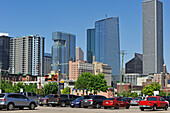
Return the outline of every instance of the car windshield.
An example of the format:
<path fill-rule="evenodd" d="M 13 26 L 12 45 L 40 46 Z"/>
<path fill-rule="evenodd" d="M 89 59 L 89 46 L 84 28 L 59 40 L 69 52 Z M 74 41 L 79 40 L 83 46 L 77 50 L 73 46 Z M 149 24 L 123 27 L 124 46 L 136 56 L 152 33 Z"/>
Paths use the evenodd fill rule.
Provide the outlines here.
<path fill-rule="evenodd" d="M 5 95 L 6 94 L 0 94 L 0 98 L 3 98 Z"/>
<path fill-rule="evenodd" d="M 47 95 L 44 97 L 48 98 L 52 98 L 54 96 L 52 95 Z"/>
<path fill-rule="evenodd" d="M 84 99 L 91 99 L 91 96 L 84 96 Z"/>
<path fill-rule="evenodd" d="M 157 101 L 157 98 L 155 97 L 148 97 L 148 99 L 146 100 L 151 101 Z"/>
<path fill-rule="evenodd" d="M 114 100 L 116 98 L 108 98 L 105 100 Z"/>
<path fill-rule="evenodd" d="M 76 101 L 80 101 L 84 98 L 82 97 L 80 97 L 76 99 Z"/>
<path fill-rule="evenodd" d="M 136 99 L 132 99 L 135 100 L 141 100 L 138 98 L 134 98 Z"/>

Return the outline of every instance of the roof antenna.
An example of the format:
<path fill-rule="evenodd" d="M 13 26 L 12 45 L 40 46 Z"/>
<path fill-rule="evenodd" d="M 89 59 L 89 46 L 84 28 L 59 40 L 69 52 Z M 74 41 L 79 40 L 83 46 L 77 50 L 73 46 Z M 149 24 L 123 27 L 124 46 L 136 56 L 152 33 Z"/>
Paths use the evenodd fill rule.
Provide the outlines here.
<path fill-rule="evenodd" d="M 107 13 L 105 16 L 107 20 Z"/>

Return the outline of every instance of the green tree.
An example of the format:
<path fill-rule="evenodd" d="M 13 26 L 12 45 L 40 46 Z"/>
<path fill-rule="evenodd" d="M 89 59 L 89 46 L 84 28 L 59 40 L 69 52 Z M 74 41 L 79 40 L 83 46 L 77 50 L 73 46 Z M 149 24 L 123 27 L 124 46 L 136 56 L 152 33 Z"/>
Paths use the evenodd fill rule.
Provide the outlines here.
<path fill-rule="evenodd" d="M 63 89 L 61 93 L 64 94 L 70 94 L 70 87 L 67 87 Z"/>
<path fill-rule="evenodd" d="M 135 92 L 132 92 L 131 95 L 132 98 L 137 98 L 138 96 L 139 95 Z"/>
<path fill-rule="evenodd" d="M 160 91 L 159 94 L 159 96 L 166 96 L 167 93 L 162 91 Z"/>
<path fill-rule="evenodd" d="M 146 94 L 144 95 L 152 96 L 155 90 L 156 91 L 160 91 L 161 85 L 160 86 L 158 82 L 155 83 L 151 83 L 150 85 L 145 86 L 145 87 L 142 91 L 142 93 Z"/>
<path fill-rule="evenodd" d="M 170 96 L 170 93 L 168 93 L 168 96 Z"/>
<path fill-rule="evenodd" d="M 50 94 L 57 94 L 58 92 L 58 86 L 57 82 L 50 82 L 46 84 L 45 83 L 44 87 L 42 87 L 41 91 L 43 92 L 41 93 L 45 95 Z"/>

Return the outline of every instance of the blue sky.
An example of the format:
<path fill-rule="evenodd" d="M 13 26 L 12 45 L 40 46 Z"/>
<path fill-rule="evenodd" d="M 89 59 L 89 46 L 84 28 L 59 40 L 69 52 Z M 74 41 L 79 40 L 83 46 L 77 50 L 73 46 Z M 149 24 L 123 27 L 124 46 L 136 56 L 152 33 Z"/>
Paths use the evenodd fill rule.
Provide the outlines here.
<path fill-rule="evenodd" d="M 89 28 L 93 28 L 95 21 L 105 18 L 106 13 L 108 17 L 112 17 L 117 16 L 119 17 L 120 25 L 120 40 L 121 50 L 126 50 L 125 63 L 133 57 L 135 52 L 142 53 L 142 0 L 0 0 L 1 5 L 0 10 L 0 32 L 4 32 L 9 33 L 9 35 L 14 37 L 19 36 L 24 36 L 32 34 L 38 34 L 45 37 L 45 52 L 51 53 L 51 48 L 53 44 L 52 37 L 52 32 L 61 31 L 71 33 L 76 35 L 76 46 L 82 48 L 86 54 L 86 34 L 87 34 L 86 30 Z M 170 51 L 169 53 L 170 48 L 169 44 L 170 40 L 170 17 L 169 13 L 170 9 L 170 0 L 161 0 L 164 4 L 164 54 L 165 62 L 169 71 L 170 71 Z"/>

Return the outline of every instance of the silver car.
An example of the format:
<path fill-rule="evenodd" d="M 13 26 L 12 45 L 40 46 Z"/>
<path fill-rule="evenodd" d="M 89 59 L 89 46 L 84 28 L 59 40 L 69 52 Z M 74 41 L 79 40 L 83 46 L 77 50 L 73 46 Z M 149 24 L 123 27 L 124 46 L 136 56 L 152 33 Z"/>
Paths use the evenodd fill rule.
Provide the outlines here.
<path fill-rule="evenodd" d="M 138 106 L 139 105 L 139 101 L 142 100 L 140 98 L 136 98 L 132 100 L 131 99 L 130 103 L 133 107 L 134 104 L 134 106 Z"/>
<path fill-rule="evenodd" d="M 0 110 L 5 109 L 9 110 L 13 110 L 15 108 L 24 109 L 24 107 L 28 107 L 30 110 L 34 110 L 35 108 L 36 106 L 37 108 L 37 102 L 35 100 L 27 98 L 27 97 L 21 94 L 15 93 L 3 93 L 1 94 L 0 95 Z"/>

